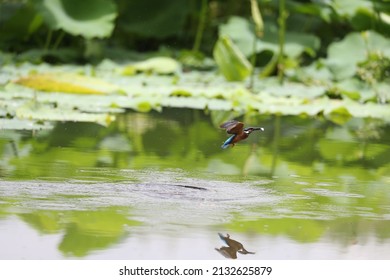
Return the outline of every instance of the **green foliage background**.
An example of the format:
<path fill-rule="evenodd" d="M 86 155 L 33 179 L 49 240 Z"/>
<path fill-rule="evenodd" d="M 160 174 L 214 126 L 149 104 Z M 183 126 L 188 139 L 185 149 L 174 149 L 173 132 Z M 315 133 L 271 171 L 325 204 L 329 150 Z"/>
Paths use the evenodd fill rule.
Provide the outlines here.
<path fill-rule="evenodd" d="M 3 67 L 0 73 L 0 90 L 9 89 L 8 83 L 18 79 L 24 70 L 18 65 L 27 61 L 37 65 L 43 62 L 90 65 L 97 67 L 89 71 L 69 69 L 83 75 L 107 79 L 107 61 L 111 61 L 111 75 L 118 74 L 115 87 L 133 97 L 122 85 L 123 76 L 130 76 L 126 83 L 130 85 L 139 77 L 140 71 L 148 77 L 143 81 L 142 100 L 133 106 L 140 111 L 148 111 L 159 106 L 185 107 L 189 104 L 196 104 L 193 108 L 219 108 L 206 103 L 220 104 L 219 99 L 227 99 L 231 104 L 224 109 L 246 112 L 253 108 L 261 113 L 303 114 L 312 115 L 322 114 L 340 124 L 348 120 L 351 116 L 388 118 L 390 94 L 390 0 L 278 0 L 239 1 L 233 0 L 132 0 L 88 0 L 80 2 L 73 0 L 10 0 L 0 2 L 1 13 L 0 18 L 0 64 L 12 65 L 13 69 Z M 240 100 L 245 106 L 237 104 L 238 93 L 231 101 L 230 94 L 223 91 L 217 96 L 209 93 L 205 84 L 216 79 L 218 74 L 226 80 L 225 89 L 233 86 L 227 82 L 239 82 L 250 98 Z M 170 99 L 160 103 L 159 98 L 144 98 L 151 92 L 165 92 L 158 83 L 161 75 L 173 75 L 171 85 L 189 85 L 174 89 L 169 94 Z M 208 101 L 201 104 L 190 97 L 196 97 L 199 87 Z M 32 72 L 51 72 L 56 69 L 35 68 L 23 65 Z M 188 84 L 187 72 L 195 73 L 201 78 Z M 7 104 L 2 107 L 6 114 L 14 115 L 9 109 L 12 105 Z M 157 56 L 168 57 L 176 61 L 163 59 L 145 60 Z M 122 69 L 123 62 L 132 64 Z M 102 65 L 105 71 L 103 76 L 99 70 Z M 52 88 L 44 92 L 58 92 Z M 24 90 L 16 89 L 17 95 Z M 117 104 L 116 99 L 109 102 Z M 106 92 L 104 86 L 100 91 Z M 95 80 L 88 84 L 99 82 Z"/>
<path fill-rule="evenodd" d="M 79 49 L 82 45 L 85 51 L 89 46 L 86 41 L 93 40 L 102 47 L 116 47 L 142 51 L 153 51 L 164 45 L 178 50 L 192 48 L 199 28 L 203 29 L 202 42 L 199 49 L 210 56 L 213 47 L 218 38 L 218 32 L 227 33 L 223 25 L 237 17 L 249 20 L 248 25 L 252 25 L 250 1 L 220 0 L 152 0 L 145 1 L 137 0 L 130 1 L 120 0 L 87 0 L 83 1 L 69 0 L 1 0 L 0 5 L 1 10 L 0 19 L 0 46 L 3 51 L 23 52 L 36 48 L 44 48 L 48 49 L 65 48 Z M 351 32 L 358 32 L 370 30 L 385 36 L 390 35 L 390 5 L 388 0 L 333 0 L 329 1 L 309 0 L 259 0 L 258 3 L 264 19 L 265 34 L 264 38 L 266 42 L 275 43 L 275 34 L 280 13 L 285 13 L 287 31 L 285 44 L 296 43 L 295 50 L 287 50 L 287 55 L 296 56 L 300 51 L 300 45 L 304 46 L 309 58 L 304 56 L 303 61 L 317 58 L 326 54 L 327 48 L 332 42 L 337 42 Z M 235 23 L 236 39 L 241 43 L 238 37 L 245 37 L 246 33 L 240 33 L 243 29 Z M 266 48 L 259 46 L 255 53 L 259 53 Z M 252 50 L 244 50 L 244 55 L 250 55 Z M 285 11 L 280 10 L 281 5 L 285 5 Z M 266 54 L 262 54 L 262 60 L 266 60 Z M 253 33 L 253 29 L 245 32 Z"/>

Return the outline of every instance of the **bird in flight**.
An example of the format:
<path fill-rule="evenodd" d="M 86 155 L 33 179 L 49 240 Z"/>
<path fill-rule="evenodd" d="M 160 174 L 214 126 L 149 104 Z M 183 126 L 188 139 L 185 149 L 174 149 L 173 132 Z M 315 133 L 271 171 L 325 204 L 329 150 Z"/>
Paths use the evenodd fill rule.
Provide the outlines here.
<path fill-rule="evenodd" d="M 257 130 L 264 131 L 264 127 L 252 127 L 244 128 L 244 123 L 234 120 L 230 120 L 220 125 L 220 129 L 221 128 L 225 129 L 228 134 L 233 134 L 222 144 L 221 148 L 225 149 L 229 147 L 230 145 L 233 146 L 238 142 L 247 138 L 252 132 Z"/>

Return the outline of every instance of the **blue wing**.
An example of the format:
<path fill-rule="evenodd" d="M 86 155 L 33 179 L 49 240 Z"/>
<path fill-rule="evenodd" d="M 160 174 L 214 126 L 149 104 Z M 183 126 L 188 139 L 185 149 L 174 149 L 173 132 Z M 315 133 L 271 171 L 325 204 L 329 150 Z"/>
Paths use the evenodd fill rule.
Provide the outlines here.
<path fill-rule="evenodd" d="M 235 136 L 236 136 L 235 134 L 231 136 L 223 143 L 224 144 L 220 147 L 224 149 L 225 149 L 229 147 L 229 146 L 232 142 Z"/>

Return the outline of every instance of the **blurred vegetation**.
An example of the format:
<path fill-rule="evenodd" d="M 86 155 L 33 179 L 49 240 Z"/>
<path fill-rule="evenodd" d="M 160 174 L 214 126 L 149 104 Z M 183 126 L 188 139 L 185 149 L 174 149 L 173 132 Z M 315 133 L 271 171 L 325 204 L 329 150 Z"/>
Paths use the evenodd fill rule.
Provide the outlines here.
<path fill-rule="evenodd" d="M 164 46 L 178 50 L 184 49 L 200 51 L 209 56 L 223 25 L 235 18 L 246 19 L 252 30 L 245 30 L 254 35 L 253 13 L 251 9 L 251 1 L 219 0 L 151 0 L 147 1 L 135 0 L 131 1 L 119 0 L 84 0 L 81 5 L 77 0 L 0 0 L 1 16 L 0 46 L 3 51 L 22 53 L 34 49 L 45 51 L 69 48 L 80 59 L 91 51 L 92 45 L 98 50 L 119 48 L 144 52 L 155 51 Z M 265 28 L 264 41 L 268 41 L 267 36 L 275 42 L 273 35 L 281 21 L 285 21 L 287 45 L 289 40 L 295 41 L 297 49 L 305 47 L 309 55 L 301 58 L 303 63 L 324 55 L 329 45 L 340 40 L 351 32 L 374 31 L 385 36 L 390 35 L 390 9 L 389 0 L 333 0 L 329 1 L 313 0 L 258 0 L 259 5 Z M 256 53 L 262 56 L 259 62 L 264 61 L 267 55 L 252 49 L 252 44 L 248 44 L 244 54 L 248 55 Z M 292 54 L 286 48 L 285 52 L 287 56 L 295 56 L 299 54 L 297 50 Z M 95 56 L 106 57 L 104 52 L 95 52 Z M 246 36 L 237 32 L 236 36 Z M 241 27 L 235 24 L 236 31 Z M 316 40 L 315 46 L 312 40 Z"/>
<path fill-rule="evenodd" d="M 0 61 L 3 67 L 0 72 L 0 90 L 10 95 L 0 100 L 0 115 L 10 118 L 44 121 L 63 120 L 86 120 L 107 124 L 114 118 L 110 115 L 85 114 L 85 108 L 74 111 L 76 106 L 61 107 L 59 102 L 44 104 L 41 112 L 32 113 L 31 105 L 14 100 L 26 89 L 10 86 L 13 82 L 34 89 L 36 101 L 41 102 L 41 93 L 106 93 L 113 97 L 106 112 L 115 114 L 113 107 L 146 111 L 167 106 L 230 110 L 243 113 L 253 110 L 263 114 L 323 115 L 339 124 L 345 123 L 350 117 L 372 117 L 389 120 L 390 64 L 390 2 L 375 0 L 333 0 L 329 1 L 301 0 L 260 1 L 210 0 L 166 0 L 162 1 L 86 0 L 81 4 L 74 0 L 18 0 L 12 1 L 0 1 Z M 159 84 L 162 75 L 170 76 L 163 89 Z M 128 97 L 125 102 L 118 102 L 115 92 Z M 44 63 L 65 64 L 63 68 L 52 68 Z M 68 67 L 74 63 L 82 64 L 84 68 Z M 91 102 L 100 104 L 91 97 Z M 134 90 L 134 82 L 139 83 Z M 222 105 L 220 99 L 227 101 Z M 218 79 L 224 77 L 224 82 Z"/>

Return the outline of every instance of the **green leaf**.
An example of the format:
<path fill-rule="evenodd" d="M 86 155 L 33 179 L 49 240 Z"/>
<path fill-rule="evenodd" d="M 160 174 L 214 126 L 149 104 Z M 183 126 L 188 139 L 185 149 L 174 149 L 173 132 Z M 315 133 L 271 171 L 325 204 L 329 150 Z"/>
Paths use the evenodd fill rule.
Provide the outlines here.
<path fill-rule="evenodd" d="M 213 53 L 214 58 L 216 62 L 219 67 L 219 69 L 228 81 L 241 81 L 248 77 L 252 71 L 252 67 L 250 63 L 239 49 L 228 36 L 221 36 L 218 40 L 214 48 Z"/>
<path fill-rule="evenodd" d="M 302 84 L 289 82 L 291 83 L 285 83 L 282 85 L 278 84 L 274 85 L 265 86 L 264 91 L 268 92 L 274 96 L 284 96 L 288 97 L 290 96 L 299 97 L 305 99 L 312 99 L 325 95 L 326 89 L 324 86 L 307 86 Z"/>
<path fill-rule="evenodd" d="M 330 107 L 325 108 L 324 113 L 325 117 L 330 120 L 337 124 L 341 125 L 345 123 L 349 120 L 351 119 L 352 115 L 348 110 L 347 108 L 341 105 L 340 106 Z"/>
<path fill-rule="evenodd" d="M 377 16 L 373 10 L 371 9 L 363 8 L 359 8 L 351 19 L 351 24 L 355 30 L 360 31 L 371 29 L 373 25 L 373 22 L 375 22 L 377 18 Z"/>
<path fill-rule="evenodd" d="M 358 9 L 361 9 L 372 10 L 374 4 L 370 1 L 364 0 L 333 0 L 332 2 L 331 0 L 331 5 L 338 14 L 342 16 L 351 17 L 355 14 Z"/>
<path fill-rule="evenodd" d="M 326 62 L 329 67 L 333 73 L 336 80 L 341 80 L 346 78 L 351 77 L 355 74 L 357 67 L 357 62 L 365 60 L 366 54 L 364 42 L 360 34 L 358 33 L 349 33 L 342 41 L 333 43 L 329 46 L 328 51 L 328 58 Z"/>
<path fill-rule="evenodd" d="M 201 110 L 205 109 L 207 105 L 208 99 L 203 97 L 179 97 L 174 96 L 170 97 L 162 98 L 161 105 L 164 106 L 168 107 L 185 108 L 199 109 Z"/>
<path fill-rule="evenodd" d="M 332 43 L 328 49 L 328 57 L 325 61 L 326 64 L 333 73 L 335 80 L 342 80 L 353 76 L 357 72 L 357 63 L 365 61 L 369 58 L 368 54 L 376 52 L 382 53 L 385 57 L 390 57 L 390 41 L 382 36 L 372 31 L 361 33 L 350 33 L 341 41 Z"/>
<path fill-rule="evenodd" d="M 122 73 L 126 75 L 132 75 L 136 72 L 150 72 L 160 74 L 174 74 L 180 70 L 180 64 L 174 59 L 167 57 L 154 57 L 140 62 L 129 65 L 124 68 Z"/>
<path fill-rule="evenodd" d="M 170 95 L 170 96 L 185 97 L 191 97 L 192 95 L 193 94 L 189 91 L 181 89 L 177 89 L 177 90 L 172 91 Z"/>
<path fill-rule="evenodd" d="M 110 84 L 102 80 L 97 78 L 84 76 L 76 74 L 68 73 L 44 73 L 40 74 L 34 74 L 18 79 L 15 83 L 38 90 L 50 92 L 59 92 L 85 94 L 105 94 L 117 91 L 119 89 L 114 85 Z"/>
<path fill-rule="evenodd" d="M 247 57 L 253 53 L 253 43 L 254 35 L 248 20 L 244 18 L 236 16 L 231 16 L 227 23 L 219 26 L 219 33 L 220 37 L 222 36 L 226 36 L 230 37 L 241 51 Z"/>
<path fill-rule="evenodd" d="M 367 44 L 367 48 L 368 52 L 373 53 L 377 52 L 388 58 L 390 58 L 390 40 L 382 35 L 377 33 L 374 31 L 369 31 L 361 33 L 362 37 L 366 44 Z"/>
<path fill-rule="evenodd" d="M 355 78 L 351 78 L 353 79 L 347 79 L 340 82 L 336 84 L 338 89 L 341 91 L 341 94 L 346 96 L 354 100 L 356 100 L 365 101 L 374 99 L 375 95 L 374 91 L 368 84 L 361 81 Z"/>
<path fill-rule="evenodd" d="M 54 125 L 48 122 L 39 122 L 31 120 L 12 119 L 0 118 L 0 130 L 36 130 L 34 131 L 48 129 L 53 129 Z"/>
<path fill-rule="evenodd" d="M 226 24 L 221 25 L 219 29 L 220 36 L 222 35 L 230 37 L 246 57 L 253 53 L 253 42 L 254 36 L 253 29 L 247 19 L 235 16 L 232 16 Z M 295 58 L 301 55 L 305 52 L 313 56 L 320 47 L 320 42 L 319 38 L 310 34 L 288 31 L 286 35 L 285 42 L 285 53 L 288 57 Z M 278 53 L 279 49 L 278 40 L 279 40 L 278 29 L 276 25 L 270 22 L 265 22 L 264 27 L 264 36 L 260 39 L 258 39 L 256 52 L 258 53 L 267 50 L 271 51 L 274 53 Z"/>
<path fill-rule="evenodd" d="M 116 4 L 110 0 L 85 0 L 81 1 L 75 0 L 35 0 L 38 10 L 40 11 L 49 27 L 54 30 L 61 29 L 75 36 L 80 35 L 86 38 L 92 38 L 96 37 L 100 38 L 109 37 L 114 29 L 114 21 L 117 15 L 117 11 Z"/>
<path fill-rule="evenodd" d="M 90 122 L 94 122 L 106 126 L 116 119 L 115 117 L 108 114 L 97 114 L 80 112 L 72 109 L 66 108 L 55 108 L 49 105 L 40 105 L 32 103 L 27 103 L 23 106 L 18 108 L 16 111 L 16 116 L 20 119 L 34 120 L 55 121 L 67 121 Z"/>

